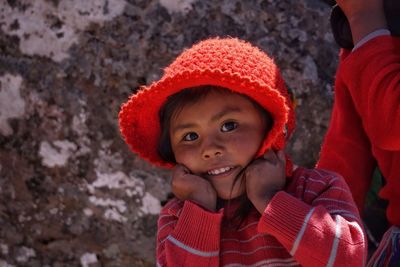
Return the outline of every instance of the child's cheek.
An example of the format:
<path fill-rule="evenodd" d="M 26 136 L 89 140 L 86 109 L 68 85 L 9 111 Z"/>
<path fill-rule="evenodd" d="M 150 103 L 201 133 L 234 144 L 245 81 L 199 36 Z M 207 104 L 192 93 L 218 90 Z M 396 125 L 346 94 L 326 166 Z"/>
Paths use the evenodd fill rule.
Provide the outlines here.
<path fill-rule="evenodd" d="M 177 163 L 181 164 L 188 168 L 192 173 L 195 173 L 196 169 L 196 162 L 198 162 L 198 159 L 196 159 L 196 149 L 190 146 L 179 146 L 174 149 L 175 160 L 176 158 Z"/>
<path fill-rule="evenodd" d="M 253 159 L 258 151 L 262 143 L 264 137 L 262 133 L 261 129 L 253 127 L 248 127 L 244 128 L 244 127 L 234 136 L 233 136 L 231 141 L 234 147 L 236 147 L 236 150 L 241 151 L 250 158 Z"/>

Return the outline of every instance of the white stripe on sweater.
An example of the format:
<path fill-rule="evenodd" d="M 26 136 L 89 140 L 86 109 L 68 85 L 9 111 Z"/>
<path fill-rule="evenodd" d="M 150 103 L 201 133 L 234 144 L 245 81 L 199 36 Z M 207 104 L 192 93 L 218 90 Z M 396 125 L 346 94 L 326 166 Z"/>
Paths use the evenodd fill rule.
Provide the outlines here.
<path fill-rule="evenodd" d="M 221 242 L 231 242 L 246 243 L 251 241 L 255 239 L 260 237 L 264 237 L 268 235 L 265 234 L 257 234 L 246 240 L 235 239 L 231 238 L 230 239 L 226 238 L 227 239 L 221 239 Z"/>
<path fill-rule="evenodd" d="M 333 211 L 328 210 L 329 214 L 333 215 L 331 216 L 338 215 L 339 215 L 346 218 L 350 218 L 355 220 L 356 221 L 360 220 L 359 219 L 359 217 L 355 216 L 355 215 L 348 211 L 342 210 L 331 210 Z"/>
<path fill-rule="evenodd" d="M 299 179 L 303 179 L 309 181 L 315 182 L 316 183 L 320 183 L 325 186 L 327 185 L 327 182 L 326 182 L 322 180 L 315 179 L 308 177 L 302 176 L 300 177 L 299 178 Z"/>
<path fill-rule="evenodd" d="M 344 192 L 348 194 L 352 194 L 351 193 L 350 191 L 340 187 L 336 186 L 332 186 L 332 187 L 329 188 L 332 189 L 333 189 Z"/>
<path fill-rule="evenodd" d="M 353 226 L 354 227 L 360 232 L 361 236 L 363 242 L 366 242 L 364 241 L 365 239 L 364 232 L 362 228 L 359 223 L 355 221 L 356 222 L 348 222 L 348 224 Z M 365 263 L 366 257 L 364 254 L 363 261 L 363 265 L 361 266 L 366 266 Z"/>
<path fill-rule="evenodd" d="M 204 257 L 212 257 L 217 256 L 219 255 L 219 251 L 212 251 L 208 252 L 195 249 L 186 245 L 169 235 L 167 238 L 168 240 L 178 247 L 187 251 L 195 255 L 201 256 Z"/>
<path fill-rule="evenodd" d="M 162 225 L 158 230 L 159 233 L 166 227 L 177 222 L 178 221 L 173 220 L 175 221 L 172 221 Z"/>
<path fill-rule="evenodd" d="M 295 266 L 300 264 L 295 261 L 295 260 L 290 258 L 288 259 L 281 259 L 275 258 L 277 259 L 273 259 L 263 260 L 254 264 L 248 265 L 244 265 L 240 263 L 234 263 L 226 265 L 223 266 L 227 267 L 248 267 L 267 266 L 271 267 L 276 266 Z"/>
<path fill-rule="evenodd" d="M 302 226 L 298 234 L 291 250 L 290 253 L 293 256 L 296 252 L 300 243 L 301 240 L 307 227 L 307 224 L 310 219 L 313 212 L 314 212 L 315 208 L 312 208 L 308 213 L 305 218 L 303 222 Z"/>
<path fill-rule="evenodd" d="M 312 171 L 320 176 L 320 178 L 323 178 L 328 174 L 324 172 L 324 171 L 316 169 L 312 169 L 314 170 Z"/>
<path fill-rule="evenodd" d="M 175 215 L 169 214 L 163 214 L 159 216 L 158 219 L 159 220 L 163 218 L 170 217 L 177 217 Z"/>
<path fill-rule="evenodd" d="M 306 190 L 303 192 L 307 193 L 317 196 L 321 193 L 318 192 L 318 193 L 314 191 L 310 190 Z"/>
<path fill-rule="evenodd" d="M 338 200 L 331 198 L 319 198 L 315 200 L 314 200 L 313 204 L 314 204 L 321 201 L 322 202 L 327 202 L 338 203 L 349 206 L 353 208 L 355 208 L 355 207 L 352 202 L 348 201 L 348 200 L 346 201 L 342 200 Z"/>
<path fill-rule="evenodd" d="M 338 247 L 341 235 L 341 221 L 340 223 L 341 217 L 339 216 L 335 216 L 336 225 L 335 234 L 335 238 L 334 238 L 331 250 L 331 252 L 327 265 L 327 267 L 329 267 L 333 266 L 336 258 L 337 252 Z"/>
<path fill-rule="evenodd" d="M 236 254 L 245 255 L 247 256 L 253 254 L 258 251 L 260 250 L 267 249 L 286 249 L 282 246 L 261 246 L 263 247 L 259 247 L 252 251 L 245 252 L 237 250 L 231 250 L 225 251 L 222 253 L 223 255 L 228 254 L 232 254 L 232 253 Z"/>
<path fill-rule="evenodd" d="M 257 225 L 258 225 L 258 221 L 251 223 L 243 227 L 238 230 L 240 232 L 252 226 Z"/>

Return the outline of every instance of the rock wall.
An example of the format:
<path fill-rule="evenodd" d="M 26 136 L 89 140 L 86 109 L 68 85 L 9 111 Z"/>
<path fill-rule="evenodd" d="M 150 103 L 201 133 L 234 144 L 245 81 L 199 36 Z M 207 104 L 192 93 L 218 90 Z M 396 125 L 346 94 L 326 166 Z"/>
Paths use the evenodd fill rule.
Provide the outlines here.
<path fill-rule="evenodd" d="M 288 149 L 297 165 L 313 166 L 318 156 L 319 148 L 329 120 L 332 96 L 332 83 L 337 61 L 337 50 L 328 23 L 330 6 L 325 1 L 311 0 L 263 0 L 223 0 L 219 1 L 205 0 L 34 0 L 0 0 L 0 266 L 84 266 L 154 266 L 157 215 L 170 189 L 168 182 L 168 171 L 152 167 L 131 153 L 120 136 L 117 122 L 119 107 L 141 85 L 150 83 L 160 77 L 163 68 L 186 47 L 209 36 L 233 36 L 246 39 L 272 55 L 280 66 L 288 85 L 297 97 L 298 128 Z"/>

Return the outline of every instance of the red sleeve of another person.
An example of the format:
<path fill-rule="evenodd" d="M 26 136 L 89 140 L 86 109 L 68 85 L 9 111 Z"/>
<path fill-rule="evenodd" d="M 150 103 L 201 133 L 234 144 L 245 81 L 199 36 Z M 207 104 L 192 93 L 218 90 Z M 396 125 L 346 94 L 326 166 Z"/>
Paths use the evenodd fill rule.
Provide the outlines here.
<path fill-rule="evenodd" d="M 400 47 L 400 38 L 396 38 L 391 36 L 380 36 L 368 42 L 352 53 L 345 59 L 339 70 L 338 77 L 344 81 L 350 93 L 357 111 L 361 118 L 365 130 L 373 146 L 390 151 L 396 151 L 400 150 Z"/>
<path fill-rule="evenodd" d="M 330 124 L 323 143 L 320 154 L 320 158 L 316 167 L 332 170 L 340 174 L 344 177 L 350 188 L 354 199 L 360 211 L 362 211 L 364 206 L 365 196 L 369 187 L 374 169 L 375 169 L 376 163 L 371 151 L 371 145 L 363 127 L 361 117 L 356 110 L 349 91 L 340 76 L 340 66 L 349 54 L 349 51 L 341 50 L 339 70 L 335 82 L 335 95 L 334 104 L 331 116 Z"/>

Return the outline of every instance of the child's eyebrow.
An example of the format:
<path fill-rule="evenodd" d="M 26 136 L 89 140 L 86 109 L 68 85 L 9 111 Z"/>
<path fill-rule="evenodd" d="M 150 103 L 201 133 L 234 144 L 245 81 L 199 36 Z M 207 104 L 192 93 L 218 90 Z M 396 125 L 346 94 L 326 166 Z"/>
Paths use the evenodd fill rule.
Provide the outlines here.
<path fill-rule="evenodd" d="M 195 127 L 197 125 L 193 123 L 187 123 L 185 124 L 180 124 L 173 128 L 172 131 L 173 129 L 173 134 L 175 134 L 177 132 L 182 131 L 186 129 Z"/>
<path fill-rule="evenodd" d="M 211 119 L 212 122 L 216 121 L 220 119 L 226 115 L 230 113 L 238 113 L 242 111 L 239 107 L 231 106 L 227 106 L 221 111 L 214 115 Z"/>
<path fill-rule="evenodd" d="M 238 113 L 242 111 L 239 107 L 229 106 L 226 107 L 226 108 L 214 115 L 211 119 L 212 122 L 214 122 L 220 119 L 226 115 L 230 113 Z M 173 134 L 175 134 L 175 133 L 189 128 L 193 128 L 197 126 L 196 125 L 195 123 L 187 123 L 183 124 L 180 124 L 175 127 L 172 129 Z"/>

